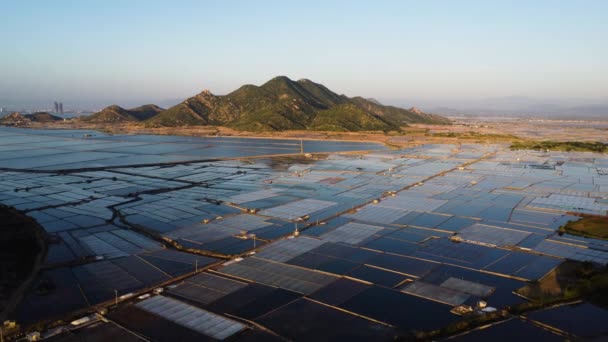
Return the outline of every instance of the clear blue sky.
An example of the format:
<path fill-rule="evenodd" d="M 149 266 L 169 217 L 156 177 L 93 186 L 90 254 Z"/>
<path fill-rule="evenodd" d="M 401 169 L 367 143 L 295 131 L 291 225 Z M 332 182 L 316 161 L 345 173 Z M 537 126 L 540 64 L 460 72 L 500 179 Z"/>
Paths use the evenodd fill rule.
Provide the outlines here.
<path fill-rule="evenodd" d="M 308 78 L 326 85 L 331 89 L 351 96 L 360 95 L 393 101 L 412 102 L 451 98 L 478 98 L 516 95 L 553 98 L 562 97 L 605 99 L 608 93 L 608 1 L 323 1 L 245 1 L 49 0 L 0 1 L 0 101 L 26 102 L 58 99 L 75 102 L 131 104 L 185 98 L 206 88 L 217 94 L 224 94 L 246 83 L 260 84 L 277 75 L 286 75 L 293 79 Z"/>

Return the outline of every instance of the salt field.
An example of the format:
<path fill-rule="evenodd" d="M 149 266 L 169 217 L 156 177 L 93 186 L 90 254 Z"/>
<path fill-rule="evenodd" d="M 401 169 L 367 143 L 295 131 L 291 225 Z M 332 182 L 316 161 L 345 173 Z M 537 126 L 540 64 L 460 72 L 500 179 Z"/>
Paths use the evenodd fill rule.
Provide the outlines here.
<path fill-rule="evenodd" d="M 29 324 L 110 303 L 123 295 L 126 302 L 109 316 L 131 330 L 155 340 L 169 340 L 151 326 L 154 318 L 160 326 L 185 328 L 181 334 L 233 340 L 261 337 L 293 339 L 320 338 L 318 318 L 332 322 L 334 339 L 346 336 L 380 340 L 415 330 L 435 330 L 462 318 L 450 311 L 457 305 L 474 305 L 481 300 L 497 310 L 526 300 L 512 292 L 546 275 L 567 259 L 608 265 L 608 245 L 606 241 L 558 233 L 559 227 L 583 214 L 608 215 L 608 156 L 589 153 L 510 151 L 507 146 L 482 144 L 426 145 L 400 150 L 389 150 L 380 145 L 349 142 L 291 141 L 274 139 L 198 138 L 162 136 L 111 136 L 96 132 L 72 131 L 34 131 L 1 128 L 0 133 L 0 204 L 11 206 L 36 219 L 48 236 L 48 252 L 36 283 L 51 282 L 56 290 L 42 295 L 34 291 L 26 295 L 13 318 Z M 141 300 L 130 297 L 170 283 L 168 290 Z M 326 153 L 315 158 L 248 157 L 302 153 Z M 515 319 L 493 329 L 524 325 L 540 337 L 545 332 Z M 368 151 L 360 154 L 339 154 L 343 151 Z M 485 336 L 480 331 L 468 337 Z M 552 320 L 539 314 L 538 320 Z"/>
<path fill-rule="evenodd" d="M 9 169 L 64 170 L 83 168 L 99 168 L 117 166 L 171 163 L 222 158 L 231 158 L 302 153 L 380 150 L 385 149 L 384 145 L 373 143 L 338 141 L 313 141 L 309 140 L 217 137 L 198 137 L 143 135 L 111 135 L 91 130 L 48 130 L 0 127 L 0 167 Z"/>

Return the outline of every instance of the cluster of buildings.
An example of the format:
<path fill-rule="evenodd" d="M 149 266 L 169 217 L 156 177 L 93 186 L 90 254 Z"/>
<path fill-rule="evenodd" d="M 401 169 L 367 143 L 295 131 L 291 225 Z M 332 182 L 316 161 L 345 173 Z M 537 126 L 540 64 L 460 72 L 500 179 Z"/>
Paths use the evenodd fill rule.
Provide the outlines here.
<path fill-rule="evenodd" d="M 54 112 L 57 113 L 63 114 L 64 112 L 63 108 L 63 104 L 64 103 L 55 101 L 54 104 Z"/>

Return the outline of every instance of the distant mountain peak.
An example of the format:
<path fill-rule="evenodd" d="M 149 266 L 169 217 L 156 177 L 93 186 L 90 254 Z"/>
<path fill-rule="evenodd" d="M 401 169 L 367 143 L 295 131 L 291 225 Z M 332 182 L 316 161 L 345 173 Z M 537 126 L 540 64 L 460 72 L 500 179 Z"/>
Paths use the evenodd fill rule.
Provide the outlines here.
<path fill-rule="evenodd" d="M 33 121 L 34 122 L 46 122 L 59 121 L 63 120 L 63 118 L 53 115 L 47 112 L 36 112 L 34 113 L 25 115 L 25 117 Z"/>
<path fill-rule="evenodd" d="M 204 90 L 195 96 L 195 98 L 204 99 L 216 98 L 215 97 L 215 96 L 210 90 L 206 89 Z"/>
<path fill-rule="evenodd" d="M 104 109 L 116 111 L 124 110 L 125 109 L 117 105 L 111 105 L 107 107 Z"/>
<path fill-rule="evenodd" d="M 111 105 L 103 109 L 103 110 L 83 119 L 86 121 L 96 123 L 111 123 L 146 120 L 156 115 L 164 110 L 164 109 L 153 104 L 149 104 L 130 109 L 124 109 L 123 107 L 116 105 Z"/>
<path fill-rule="evenodd" d="M 163 111 L 164 109 L 154 104 L 146 104 L 135 108 L 129 109 L 133 111 L 142 110 L 154 110 Z"/>
<path fill-rule="evenodd" d="M 253 85 L 244 85 L 227 95 L 217 96 L 206 90 L 162 112 L 148 120 L 147 124 L 153 126 L 221 125 L 237 129 L 257 131 L 262 130 L 280 130 L 299 129 L 353 131 L 378 130 L 398 130 L 409 123 L 449 123 L 447 119 L 429 114 L 419 115 L 401 108 L 383 105 L 376 101 L 360 98 L 350 98 L 344 95 L 339 95 L 324 86 L 308 79 L 292 80 L 286 76 L 277 76 L 259 86 Z"/>
<path fill-rule="evenodd" d="M 381 105 L 383 104 L 379 101 L 373 98 L 366 98 L 366 100 L 377 104 L 380 105 Z"/>
<path fill-rule="evenodd" d="M 407 110 L 413 113 L 421 115 L 422 114 L 426 114 L 423 111 L 416 107 L 412 107 Z"/>
<path fill-rule="evenodd" d="M 28 114 L 24 115 L 19 112 L 14 112 L 1 118 L 0 119 L 0 124 L 4 125 L 13 126 L 24 126 L 28 125 L 33 122 L 48 122 L 64 120 L 60 117 L 56 116 L 50 114 L 46 112 L 37 112 L 32 114 Z"/>
<path fill-rule="evenodd" d="M 274 77 L 270 80 L 267 82 L 278 81 L 285 81 L 294 82 L 288 77 L 283 75 L 279 75 L 279 76 Z"/>

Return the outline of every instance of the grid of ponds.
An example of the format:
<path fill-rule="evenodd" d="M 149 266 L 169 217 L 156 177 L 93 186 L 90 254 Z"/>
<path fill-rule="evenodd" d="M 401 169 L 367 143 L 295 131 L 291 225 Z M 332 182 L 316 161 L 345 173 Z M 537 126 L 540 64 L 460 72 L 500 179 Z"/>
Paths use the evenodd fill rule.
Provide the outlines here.
<path fill-rule="evenodd" d="M 113 299 L 115 289 L 122 294 L 148 288 L 209 265 L 213 269 L 185 280 L 165 294 L 173 300 L 204 310 L 198 311 L 172 303 L 202 319 L 228 313 L 278 330 L 282 337 L 315 336 L 314 312 L 338 325 L 357 321 L 377 331 L 370 338 L 387 337 L 399 330 L 434 329 L 459 319 L 449 311 L 456 305 L 470 305 L 482 299 L 498 308 L 524 301 L 511 292 L 530 281 L 540 279 L 566 259 L 608 264 L 608 242 L 556 233 L 562 224 L 579 218 L 569 213 L 606 214 L 608 190 L 607 156 L 583 153 L 509 151 L 499 145 L 462 144 L 457 145 L 433 145 L 356 155 L 333 154 L 318 160 L 298 158 L 276 162 L 279 158 L 190 162 L 176 165 L 123 166 L 104 170 L 79 170 L 79 162 L 71 172 L 37 172 L 46 167 L 25 165 L 33 170 L 4 170 L 0 175 L 0 203 L 22 210 L 39 222 L 51 239 L 44 271 L 36 282 L 62 284 L 65 291 L 51 296 L 27 295 L 17 314 L 33 321 Z M 96 145 L 118 150 L 110 153 L 136 153 L 138 146 L 160 145 L 163 153 L 149 152 L 162 164 L 167 151 L 180 150 L 184 145 L 225 142 L 246 149 L 258 148 L 244 140 L 141 136 L 106 136 L 93 131 Z M 91 140 L 82 138 L 82 132 L 45 132 L 35 136 L 0 129 L 0 139 L 15 138 L 14 143 L 34 153 L 48 143 L 74 147 L 65 141 L 80 140 L 83 152 Z M 162 239 L 209 256 L 202 256 L 166 248 Z M 298 336 L 283 327 L 298 323 L 300 328 Z M 358 149 L 353 143 L 335 143 L 342 149 Z M 304 143 L 318 151 L 328 147 L 320 143 Z M 254 141 L 272 148 L 277 139 Z M 302 321 L 289 313 L 302 309 Z M 129 308 L 142 315 L 142 308 Z M 120 147 L 107 144 L 129 144 Z"/>
<path fill-rule="evenodd" d="M 218 340 L 223 340 L 244 329 L 245 325 L 236 321 L 217 315 L 205 310 L 201 309 L 171 298 L 162 296 L 156 296 L 138 303 L 137 306 L 142 309 L 199 332 L 204 335 L 212 337 Z"/>

